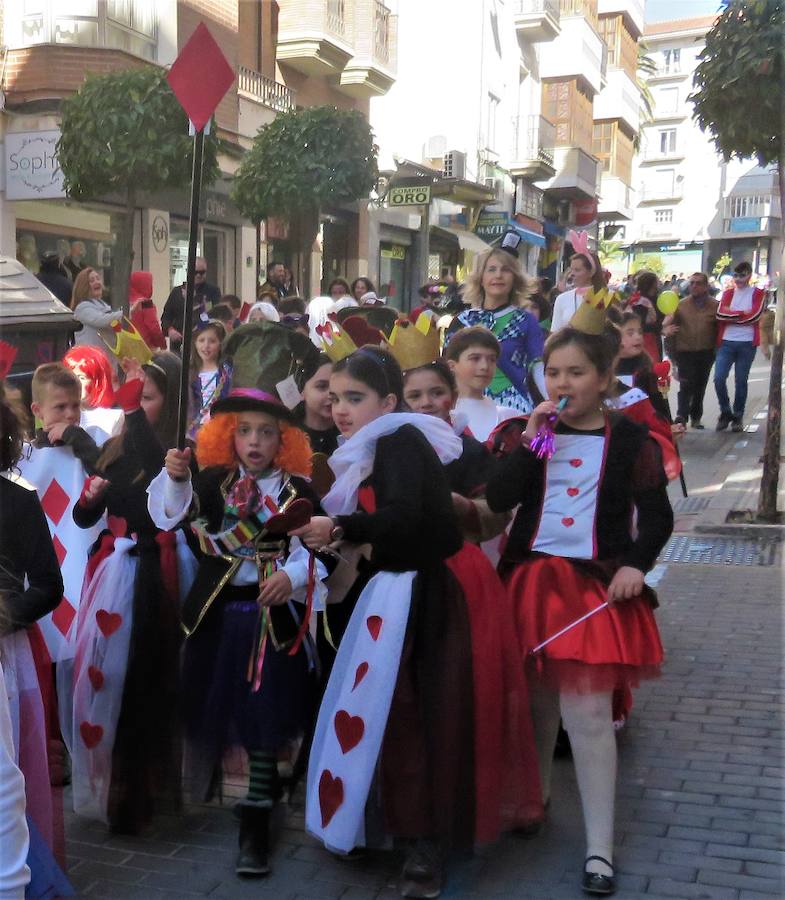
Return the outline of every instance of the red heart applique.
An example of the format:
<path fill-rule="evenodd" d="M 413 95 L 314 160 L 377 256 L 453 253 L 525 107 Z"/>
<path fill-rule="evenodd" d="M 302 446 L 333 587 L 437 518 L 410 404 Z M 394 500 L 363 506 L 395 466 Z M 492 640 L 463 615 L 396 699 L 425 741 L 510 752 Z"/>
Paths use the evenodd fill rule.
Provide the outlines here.
<path fill-rule="evenodd" d="M 352 691 L 359 685 L 366 675 L 369 669 L 369 665 L 367 662 L 363 662 L 359 664 L 356 670 L 354 683 Z"/>
<path fill-rule="evenodd" d="M 265 530 L 270 534 L 283 534 L 296 529 L 308 523 L 313 515 L 313 507 L 310 501 L 304 498 L 298 498 L 292 502 L 285 512 L 274 515 L 265 523 Z"/>
<path fill-rule="evenodd" d="M 374 615 L 368 617 L 366 621 L 366 625 L 371 636 L 374 641 L 378 639 L 384 619 L 378 616 Z"/>
<path fill-rule="evenodd" d="M 330 771 L 325 768 L 320 777 L 318 791 L 321 814 L 322 827 L 326 828 L 336 812 L 343 802 L 344 798 L 343 782 L 340 777 L 334 777 Z"/>
<path fill-rule="evenodd" d="M 84 720 L 80 725 L 80 734 L 85 745 L 88 749 L 92 749 L 101 741 L 104 731 L 100 725 L 95 725 Z"/>
<path fill-rule="evenodd" d="M 95 616 L 97 625 L 104 636 L 108 638 L 119 629 L 122 623 L 122 616 L 117 613 L 111 613 L 103 609 L 99 609 Z"/>
<path fill-rule="evenodd" d="M 561 521 L 564 526 L 567 527 L 571 527 L 574 523 L 574 518 L 570 517 L 564 517 Z"/>
<path fill-rule="evenodd" d="M 575 487 L 569 487 L 566 492 L 567 492 L 568 496 L 573 497 L 577 496 L 580 493 L 579 488 Z"/>
<path fill-rule="evenodd" d="M 101 670 L 94 666 L 90 665 L 87 670 L 88 678 L 93 688 L 96 692 L 101 690 L 104 684 L 104 675 Z"/>
<path fill-rule="evenodd" d="M 575 458 L 570 460 L 570 465 L 575 468 L 579 467 L 583 464 L 583 460 L 579 458 Z"/>
<path fill-rule="evenodd" d="M 344 710 L 339 710 L 336 714 L 334 720 L 334 727 L 339 743 L 344 754 L 347 753 L 359 744 L 363 737 L 365 727 L 362 718 L 356 716 L 352 716 Z"/>

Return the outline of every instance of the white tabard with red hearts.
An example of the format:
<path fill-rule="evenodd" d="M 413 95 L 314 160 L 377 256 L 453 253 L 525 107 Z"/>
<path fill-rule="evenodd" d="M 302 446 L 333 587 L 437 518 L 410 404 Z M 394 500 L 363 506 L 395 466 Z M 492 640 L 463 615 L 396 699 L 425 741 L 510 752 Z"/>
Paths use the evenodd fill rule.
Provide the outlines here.
<path fill-rule="evenodd" d="M 112 553 L 102 560 L 84 591 L 76 622 L 72 677 L 73 699 L 60 714 L 65 725 L 63 731 L 72 759 L 73 805 L 76 813 L 106 821 L 113 748 L 122 702 L 132 629 L 133 597 L 138 557 L 130 555 L 136 544 L 132 539 L 116 538 Z"/>
<path fill-rule="evenodd" d="M 361 593 L 341 643 L 320 710 L 310 756 L 306 805 L 306 828 L 331 850 L 345 853 L 365 844 L 365 806 L 384 735 L 397 676 L 410 607 L 414 572 L 397 573 L 380 572 L 371 579 Z"/>
<path fill-rule="evenodd" d="M 556 556 L 590 560 L 596 556 L 596 515 L 599 484 L 604 464 L 607 440 L 603 435 L 556 434 L 556 446 L 554 454 L 545 464 L 545 489 L 540 523 L 531 546 L 532 550 Z"/>
<path fill-rule="evenodd" d="M 55 661 L 63 655 L 65 640 L 79 605 L 83 579 L 89 551 L 101 530 L 107 526 L 104 516 L 92 527 L 87 529 L 77 527 L 71 512 L 81 493 L 87 475 L 81 463 L 68 447 L 32 448 L 26 444 L 25 455 L 18 465 L 22 478 L 35 488 L 49 525 L 64 584 L 64 595 L 58 607 L 39 621 L 50 654 Z"/>

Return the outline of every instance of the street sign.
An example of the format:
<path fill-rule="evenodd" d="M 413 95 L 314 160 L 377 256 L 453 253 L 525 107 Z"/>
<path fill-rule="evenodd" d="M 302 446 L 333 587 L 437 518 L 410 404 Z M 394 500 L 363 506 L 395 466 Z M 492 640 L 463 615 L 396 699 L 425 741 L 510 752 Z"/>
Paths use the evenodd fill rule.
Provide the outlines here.
<path fill-rule="evenodd" d="M 403 186 L 401 187 L 391 187 L 388 191 L 387 200 L 389 207 L 396 207 L 426 205 L 430 204 L 431 194 L 431 190 L 430 186 Z"/>
<path fill-rule="evenodd" d="M 509 226 L 509 217 L 507 213 L 489 212 L 483 212 L 479 217 L 474 231 L 476 235 L 487 241 L 491 241 L 496 238 L 501 237 Z"/>

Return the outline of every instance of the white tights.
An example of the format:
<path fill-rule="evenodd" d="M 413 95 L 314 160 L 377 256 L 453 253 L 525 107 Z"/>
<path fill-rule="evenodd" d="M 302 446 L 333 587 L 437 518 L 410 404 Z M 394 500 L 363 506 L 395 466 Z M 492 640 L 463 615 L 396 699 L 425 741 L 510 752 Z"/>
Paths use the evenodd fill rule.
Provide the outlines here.
<path fill-rule="evenodd" d="M 531 704 L 535 738 L 542 785 L 543 798 L 546 802 L 550 796 L 553 753 L 558 730 L 560 717 L 569 736 L 583 811 L 588 856 L 599 855 L 612 863 L 614 827 L 614 807 L 617 760 L 616 742 L 612 718 L 612 696 L 610 692 L 593 694 L 557 693 L 535 685 L 531 689 Z M 610 875 L 612 870 L 595 860 L 587 864 L 587 871 Z"/>

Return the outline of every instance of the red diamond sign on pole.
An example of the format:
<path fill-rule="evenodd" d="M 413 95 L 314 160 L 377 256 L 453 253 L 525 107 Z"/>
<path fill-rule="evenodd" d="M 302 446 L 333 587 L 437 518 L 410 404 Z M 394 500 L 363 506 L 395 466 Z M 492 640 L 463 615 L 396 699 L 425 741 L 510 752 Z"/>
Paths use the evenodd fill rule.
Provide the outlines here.
<path fill-rule="evenodd" d="M 204 23 L 200 23 L 177 57 L 168 74 L 167 79 L 172 90 L 198 132 L 204 128 L 219 103 L 234 81 L 235 73 L 215 40 Z"/>
<path fill-rule="evenodd" d="M 177 447 L 185 449 L 189 387 L 189 368 L 195 287 L 195 266 L 204 143 L 204 129 L 215 109 L 234 81 L 234 71 L 204 23 L 200 23 L 176 59 L 167 77 L 170 86 L 194 126 L 194 139 L 186 293 L 182 326 L 182 358 L 177 429 Z"/>

